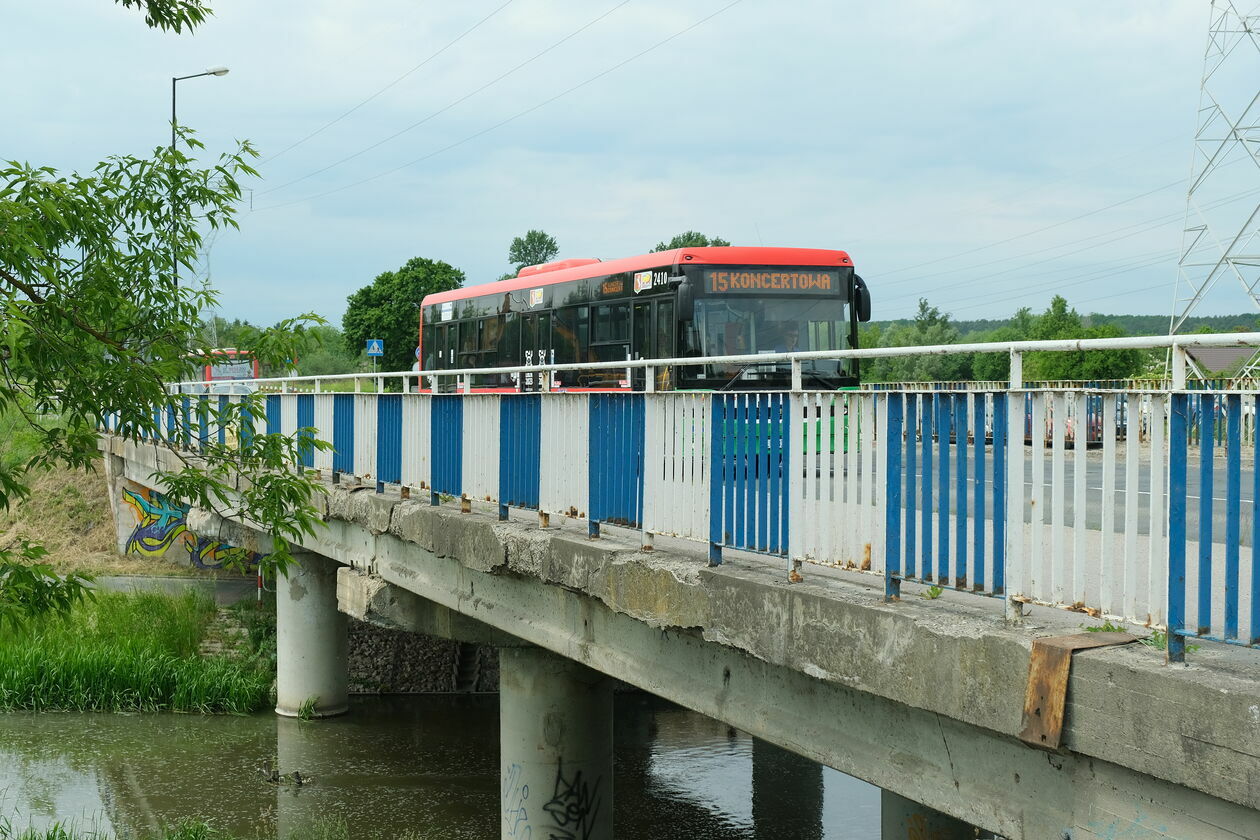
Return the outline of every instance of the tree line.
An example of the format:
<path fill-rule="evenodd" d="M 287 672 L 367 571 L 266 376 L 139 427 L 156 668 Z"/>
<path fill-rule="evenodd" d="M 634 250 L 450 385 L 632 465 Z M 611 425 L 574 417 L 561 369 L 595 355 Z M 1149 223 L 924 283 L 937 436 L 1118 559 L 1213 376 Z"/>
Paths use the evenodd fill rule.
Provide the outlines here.
<path fill-rule="evenodd" d="M 1167 316 L 1080 315 L 1064 297 L 1056 295 L 1044 311 L 1036 314 L 1028 307 L 1019 308 L 1008 321 L 955 322 L 948 314 L 921 298 L 913 320 L 872 322 L 860 329 L 859 346 L 869 348 L 984 343 L 1035 340 L 1059 340 L 1165 334 L 1168 326 Z M 1034 352 L 1023 355 L 1023 376 L 1026 381 L 1067 380 L 1108 380 L 1163 376 L 1164 354 L 1163 350 L 1114 350 L 1078 352 Z M 862 380 L 869 382 L 905 382 L 988 381 L 1009 379 L 1009 354 L 996 352 L 934 356 L 930 355 L 869 360 L 862 363 Z M 1255 316 L 1224 316 L 1201 320 L 1192 332 L 1203 333 L 1257 329 Z M 1236 370 L 1211 371 L 1209 375 L 1232 375 Z M 1138 325 L 1137 331 L 1129 332 L 1122 324 Z"/>

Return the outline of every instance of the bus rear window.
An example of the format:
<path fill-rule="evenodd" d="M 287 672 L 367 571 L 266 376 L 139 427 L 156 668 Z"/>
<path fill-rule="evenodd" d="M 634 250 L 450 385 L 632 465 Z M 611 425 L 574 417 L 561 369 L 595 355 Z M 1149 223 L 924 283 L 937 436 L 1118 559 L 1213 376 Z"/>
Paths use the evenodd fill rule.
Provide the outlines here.
<path fill-rule="evenodd" d="M 211 379 L 253 379 L 253 365 L 251 360 L 246 360 L 223 362 L 217 362 L 211 366 Z"/>

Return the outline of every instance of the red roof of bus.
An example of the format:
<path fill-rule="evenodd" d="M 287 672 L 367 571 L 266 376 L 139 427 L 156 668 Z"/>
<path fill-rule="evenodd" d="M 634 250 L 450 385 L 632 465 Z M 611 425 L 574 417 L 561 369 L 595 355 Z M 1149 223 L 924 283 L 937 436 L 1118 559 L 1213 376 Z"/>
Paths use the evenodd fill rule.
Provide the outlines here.
<path fill-rule="evenodd" d="M 480 284 L 428 295 L 422 301 L 423 306 L 492 294 L 498 294 L 600 276 L 658 268 L 664 265 L 698 264 L 822 266 L 852 267 L 852 261 L 846 252 L 839 250 L 773 247 L 732 247 L 715 247 L 685 248 L 549 271 L 538 271 L 527 276 Z"/>

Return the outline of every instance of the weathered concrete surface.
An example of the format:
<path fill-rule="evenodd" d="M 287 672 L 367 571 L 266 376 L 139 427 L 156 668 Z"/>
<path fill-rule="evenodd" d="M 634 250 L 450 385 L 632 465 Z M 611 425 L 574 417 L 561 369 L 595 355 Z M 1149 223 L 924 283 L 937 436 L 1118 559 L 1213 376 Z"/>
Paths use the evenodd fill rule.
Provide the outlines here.
<path fill-rule="evenodd" d="M 286 716 L 329 717 L 344 713 L 348 708 L 348 677 L 347 616 L 338 610 L 336 594 L 336 562 L 328 557 L 307 553 L 294 556 L 299 562 L 290 565 L 283 577 L 277 580 L 276 615 L 276 644 L 277 650 L 276 713 Z"/>
<path fill-rule="evenodd" d="M 337 592 L 339 609 L 353 618 L 381 627 L 438 637 L 460 643 L 512 647 L 525 644 L 522 640 L 404 589 L 389 584 L 379 577 L 348 567 L 338 569 Z"/>
<path fill-rule="evenodd" d="M 884 604 L 876 587 L 820 577 L 789 586 L 778 567 L 748 561 L 708 570 L 694 555 L 637 552 L 633 536 L 589 541 L 579 534 L 497 521 L 491 514 L 466 514 L 391 497 L 334 488 L 328 498 L 329 527 L 304 546 L 497 628 L 982 828 L 1013 837 L 1260 837 L 1260 664 L 1255 656 L 1200 650 L 1189 667 L 1166 667 L 1160 653 L 1139 645 L 1082 652 L 1074 659 L 1063 751 L 1044 753 L 1017 741 L 1031 641 L 1039 627 L 1008 628 L 978 598 Z M 220 536 L 244 547 L 248 529 Z"/>
<path fill-rule="evenodd" d="M 613 840 L 613 705 L 611 680 L 585 666 L 531 645 L 501 650 L 500 728 L 501 838 L 507 840 L 536 837 Z"/>

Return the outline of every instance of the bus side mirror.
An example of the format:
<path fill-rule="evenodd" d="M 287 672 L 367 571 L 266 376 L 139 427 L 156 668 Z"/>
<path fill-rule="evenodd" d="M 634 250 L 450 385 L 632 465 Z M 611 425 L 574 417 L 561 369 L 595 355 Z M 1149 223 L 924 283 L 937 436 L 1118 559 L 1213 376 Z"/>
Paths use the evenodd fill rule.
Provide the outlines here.
<path fill-rule="evenodd" d="M 860 276 L 854 275 L 853 283 L 854 287 L 853 305 L 856 312 L 858 321 L 863 322 L 868 322 L 871 318 L 871 300 L 869 291 L 864 281 Z"/>
<path fill-rule="evenodd" d="M 678 286 L 677 293 L 677 316 L 680 321 L 690 321 L 694 319 L 694 305 L 695 299 L 693 286 L 691 284 L 690 280 L 684 277 Z"/>

